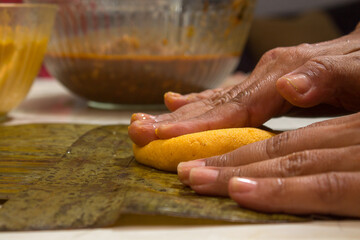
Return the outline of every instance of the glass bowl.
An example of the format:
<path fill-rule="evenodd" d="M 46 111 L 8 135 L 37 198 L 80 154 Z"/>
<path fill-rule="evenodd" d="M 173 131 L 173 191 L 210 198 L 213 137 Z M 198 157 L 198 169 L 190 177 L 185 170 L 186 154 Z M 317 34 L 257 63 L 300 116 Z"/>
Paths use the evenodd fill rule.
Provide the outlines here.
<path fill-rule="evenodd" d="M 41 66 L 53 26 L 57 10 L 57 6 L 48 4 L 0 4 L 0 120 L 5 119 L 7 113 L 21 103 L 27 94 Z"/>
<path fill-rule="evenodd" d="M 54 34 L 49 45 L 49 49 L 45 58 L 45 63 L 48 71 L 72 92 L 90 101 L 91 106 L 106 108 L 114 108 L 126 106 L 162 104 L 164 93 L 169 91 L 178 92 L 183 94 L 200 91 L 218 86 L 234 69 L 237 65 L 250 27 L 254 5 L 254 0 L 28 0 L 28 2 L 55 3 L 59 5 L 59 14 L 56 21 Z"/>

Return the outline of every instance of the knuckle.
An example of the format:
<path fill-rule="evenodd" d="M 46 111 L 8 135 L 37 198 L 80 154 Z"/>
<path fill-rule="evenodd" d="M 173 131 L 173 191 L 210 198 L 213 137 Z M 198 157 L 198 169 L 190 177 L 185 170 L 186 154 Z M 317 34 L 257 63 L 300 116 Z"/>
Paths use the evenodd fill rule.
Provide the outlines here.
<path fill-rule="evenodd" d="M 289 47 L 281 47 L 275 48 L 266 52 L 260 60 L 260 63 L 266 63 L 274 61 L 277 61 L 287 63 L 291 61 L 302 59 L 309 59 L 312 47 L 312 45 L 305 43 L 304 43 L 297 46 Z"/>
<path fill-rule="evenodd" d="M 315 179 L 317 179 L 316 183 L 317 190 L 316 188 L 316 193 L 320 200 L 326 204 L 331 205 L 335 205 L 339 203 L 344 195 L 346 187 L 346 179 L 342 177 L 338 174 L 340 173 L 330 172 L 332 173 L 325 174 L 320 176 Z"/>
<path fill-rule="evenodd" d="M 175 111 L 176 112 L 169 113 L 167 116 L 167 120 L 165 121 L 163 121 L 161 122 L 165 124 L 171 122 L 175 122 L 179 120 L 180 118 L 181 120 L 181 114 L 179 114 L 179 113 Z"/>
<path fill-rule="evenodd" d="M 356 54 L 352 55 L 351 56 L 351 61 L 357 63 L 359 63 L 360 59 L 360 55 Z"/>
<path fill-rule="evenodd" d="M 228 153 L 229 154 L 225 154 L 213 157 L 207 158 L 205 161 L 205 166 L 209 166 L 222 167 L 231 165 L 231 161 L 232 162 L 234 158 L 233 158 L 232 154 Z"/>
<path fill-rule="evenodd" d="M 215 101 L 220 98 L 221 98 L 223 94 L 226 94 L 222 91 L 217 91 L 219 92 L 215 92 L 210 96 L 209 100 L 211 101 Z"/>
<path fill-rule="evenodd" d="M 299 152 L 291 154 L 288 156 L 279 160 L 279 168 L 281 176 L 283 177 L 298 176 L 303 175 L 305 168 L 306 164 L 307 166 L 308 161 L 311 161 L 311 155 L 309 151 L 302 151 L 304 152 Z"/>
<path fill-rule="evenodd" d="M 227 91 L 229 92 L 219 92 L 214 94 L 211 99 L 212 105 L 215 106 L 221 105 L 226 103 L 230 101 L 233 97 L 232 91 Z"/>
<path fill-rule="evenodd" d="M 232 100 L 239 102 L 241 102 L 241 100 L 242 98 L 250 95 L 250 92 L 249 87 L 244 88 L 242 85 L 236 85 L 236 86 L 232 88 L 232 90 L 228 92 L 231 96 Z"/>
<path fill-rule="evenodd" d="M 335 63 L 333 57 L 323 56 L 322 57 L 318 57 L 310 59 L 305 65 L 306 68 L 310 70 L 309 71 L 307 74 L 311 77 L 319 78 L 320 76 L 332 74 L 332 76 L 335 72 Z"/>
<path fill-rule="evenodd" d="M 283 55 L 284 59 L 284 61 L 293 61 L 301 59 L 308 59 L 310 55 L 311 49 L 311 45 L 306 43 L 304 43 L 297 46 L 287 48 L 286 54 Z"/>
<path fill-rule="evenodd" d="M 223 183 L 227 183 L 232 177 L 236 176 L 240 176 L 242 175 L 242 171 L 240 167 L 234 167 L 232 168 L 224 168 L 220 169 L 219 174 L 218 181 Z"/>
<path fill-rule="evenodd" d="M 262 84 L 264 84 L 260 81 L 255 81 L 250 85 L 245 88 L 242 87 L 244 86 L 237 85 L 230 94 L 232 95 L 232 100 L 238 103 L 242 103 L 244 100 L 244 98 L 248 98 L 250 97 L 262 88 Z"/>
<path fill-rule="evenodd" d="M 235 167 L 231 169 L 231 173 L 229 179 L 228 177 L 228 181 L 231 177 L 236 176 L 242 176 L 243 172 L 241 167 Z"/>
<path fill-rule="evenodd" d="M 259 64 L 263 64 L 274 61 L 278 60 L 286 51 L 286 48 L 282 47 L 278 47 L 273 49 L 272 49 L 264 53 L 264 54 L 261 58 L 259 62 Z"/>
<path fill-rule="evenodd" d="M 306 43 L 302 43 L 296 46 L 296 48 L 303 50 L 305 50 L 307 52 L 309 52 L 307 51 L 313 47 L 313 45 L 311 44 Z"/>
<path fill-rule="evenodd" d="M 284 133 L 277 135 L 271 138 L 266 141 L 265 151 L 266 154 L 269 159 L 276 157 L 281 156 L 290 138 L 290 132 L 284 132 Z"/>

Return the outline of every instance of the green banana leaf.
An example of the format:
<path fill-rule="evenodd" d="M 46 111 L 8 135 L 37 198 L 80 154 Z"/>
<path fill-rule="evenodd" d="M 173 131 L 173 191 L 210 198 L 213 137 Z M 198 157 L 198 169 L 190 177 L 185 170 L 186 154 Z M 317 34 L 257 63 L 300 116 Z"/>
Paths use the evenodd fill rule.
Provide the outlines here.
<path fill-rule="evenodd" d="M 106 126 L 94 128 L 94 126 L 68 125 L 29 125 L 13 127 L 0 127 L 1 135 L 6 136 L 8 140 L 1 140 L 0 145 L 1 151 L 0 162 L 9 159 L 13 161 L 27 160 L 37 162 L 41 159 L 49 163 L 45 171 L 36 169 L 32 172 L 27 172 L 23 188 L 6 202 L 0 211 L 0 230 L 31 230 L 64 229 L 106 227 L 126 223 L 127 216 L 167 216 L 185 220 L 200 219 L 212 221 L 216 223 L 230 222 L 241 223 L 257 223 L 280 222 L 305 221 L 311 219 L 296 216 L 275 214 L 266 214 L 255 212 L 238 207 L 235 202 L 227 198 L 200 196 L 180 183 L 176 174 L 164 172 L 147 167 L 136 162 L 132 154 L 132 144 L 127 134 L 127 126 Z M 3 144 L 8 141 L 17 145 L 13 150 L 10 144 Z M 71 144 L 72 139 L 77 137 L 81 133 L 85 133 Z M 31 139 L 24 137 L 24 135 L 31 135 Z M 32 134 L 27 133 L 32 130 Z"/>

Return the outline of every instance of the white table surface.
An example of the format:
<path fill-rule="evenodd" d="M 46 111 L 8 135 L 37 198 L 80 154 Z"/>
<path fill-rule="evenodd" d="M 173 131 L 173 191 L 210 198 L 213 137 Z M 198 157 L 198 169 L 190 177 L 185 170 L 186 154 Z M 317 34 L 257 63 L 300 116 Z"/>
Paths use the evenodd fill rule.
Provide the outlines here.
<path fill-rule="evenodd" d="M 313 221 L 315 222 L 280 224 L 238 224 L 231 225 L 171 226 L 162 225 L 148 226 L 122 226 L 103 229 L 54 231 L 38 232 L 8 232 L 0 234 L 0 239 L 12 240 L 33 239 L 39 240 L 46 239 L 82 239 L 154 239 L 158 240 L 165 239 L 179 239 L 183 240 L 192 239 L 287 239 L 360 239 L 360 221 Z M 87 107 L 86 102 L 72 95 L 56 81 L 49 79 L 37 79 L 34 84 L 28 96 L 20 106 L 9 114 L 9 121 L 3 124 L 8 125 L 35 123 L 77 123 L 100 124 L 104 125 L 113 124 L 128 124 L 131 115 L 134 111 L 129 110 L 119 111 L 110 111 L 98 110 Z M 304 118 L 282 117 L 273 119 L 266 123 L 267 126 L 278 130 L 286 130 L 301 127 L 317 121 L 325 120 L 327 118 Z M 154 115 L 163 111 L 152 111 Z"/>

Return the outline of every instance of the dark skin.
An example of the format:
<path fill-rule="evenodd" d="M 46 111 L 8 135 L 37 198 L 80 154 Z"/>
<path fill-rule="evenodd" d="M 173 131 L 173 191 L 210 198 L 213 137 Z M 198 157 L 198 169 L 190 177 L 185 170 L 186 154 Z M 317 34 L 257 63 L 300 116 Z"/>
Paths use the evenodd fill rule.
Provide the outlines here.
<path fill-rule="evenodd" d="M 250 76 L 244 81 L 229 89 L 208 90 L 202 93 L 185 95 L 170 93 L 166 95 L 165 102 L 172 113 L 155 116 L 140 113 L 133 116 L 129 131 L 130 138 L 137 144 L 142 146 L 156 139 L 165 139 L 189 133 L 215 129 L 252 126 L 258 127 L 272 117 L 286 113 L 295 106 L 305 108 L 325 103 L 354 112 L 353 114 L 314 124 L 307 127 L 282 133 L 270 139 L 245 146 L 224 155 L 183 163 L 178 166 L 179 179 L 200 194 L 229 196 L 241 205 L 256 210 L 268 212 L 279 212 L 301 214 L 318 213 L 360 217 L 360 152 L 360 76 L 360 25 L 350 34 L 334 40 L 316 44 L 304 44 L 293 47 L 273 49 L 264 55 Z"/>

